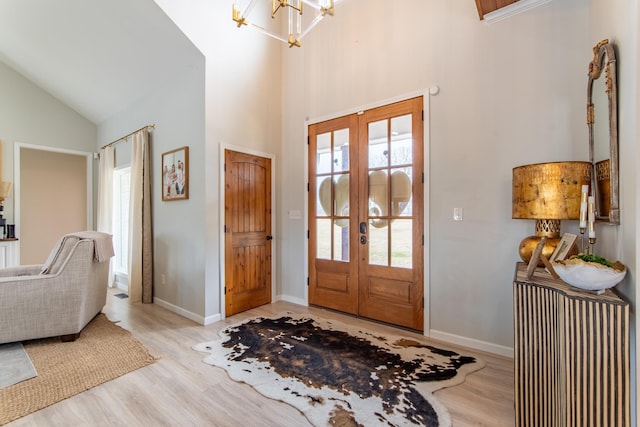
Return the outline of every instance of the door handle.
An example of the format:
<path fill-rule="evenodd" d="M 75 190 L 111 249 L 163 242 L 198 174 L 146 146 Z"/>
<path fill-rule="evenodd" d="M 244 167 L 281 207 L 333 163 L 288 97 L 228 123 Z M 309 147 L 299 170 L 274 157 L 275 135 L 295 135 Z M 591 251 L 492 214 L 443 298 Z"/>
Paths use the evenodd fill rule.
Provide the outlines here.
<path fill-rule="evenodd" d="M 360 242 L 363 246 L 364 245 L 367 243 L 367 239 L 366 235 L 361 235 L 360 238 Z"/>
<path fill-rule="evenodd" d="M 273 238 L 273 236 L 269 235 L 267 235 L 266 238 L 267 241 L 271 241 Z"/>
<path fill-rule="evenodd" d="M 361 222 L 359 226 L 360 232 L 362 234 L 366 234 L 367 230 L 366 232 L 367 225 L 366 222 Z"/>

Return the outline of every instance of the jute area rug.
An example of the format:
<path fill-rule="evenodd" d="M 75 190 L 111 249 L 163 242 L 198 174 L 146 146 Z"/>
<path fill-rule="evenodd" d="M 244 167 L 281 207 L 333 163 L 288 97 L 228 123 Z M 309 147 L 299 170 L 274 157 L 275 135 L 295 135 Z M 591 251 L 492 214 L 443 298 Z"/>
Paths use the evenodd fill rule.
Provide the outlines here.
<path fill-rule="evenodd" d="M 226 370 L 233 380 L 247 383 L 264 396 L 285 402 L 298 408 L 314 426 L 393 426 L 410 425 L 434 427 L 451 425 L 450 413 L 432 395 L 433 391 L 463 382 L 465 375 L 483 367 L 484 363 L 474 358 L 430 345 L 425 341 L 396 335 L 380 335 L 331 320 L 295 316 L 289 314 L 276 318 L 254 318 L 221 330 L 219 340 L 197 344 L 194 349 L 208 354 L 202 361 Z"/>
<path fill-rule="evenodd" d="M 109 321 L 104 314 L 100 314 L 86 326 L 77 340 L 73 342 L 61 342 L 59 337 L 24 342 L 24 347 L 38 372 L 36 377 L 2 389 L 0 393 L 0 425 L 4 424 L 46 407 L 154 362 L 155 358 L 126 330 Z"/>

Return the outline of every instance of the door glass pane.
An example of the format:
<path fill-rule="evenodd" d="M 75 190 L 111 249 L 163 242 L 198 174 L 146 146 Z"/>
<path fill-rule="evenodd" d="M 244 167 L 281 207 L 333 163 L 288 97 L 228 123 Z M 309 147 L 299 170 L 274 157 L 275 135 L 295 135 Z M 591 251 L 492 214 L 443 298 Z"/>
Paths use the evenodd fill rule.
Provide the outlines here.
<path fill-rule="evenodd" d="M 333 157 L 334 167 L 334 172 L 349 171 L 349 129 L 343 129 L 334 132 Z"/>
<path fill-rule="evenodd" d="M 394 220 L 391 224 L 390 228 L 391 236 L 391 266 L 395 267 L 412 268 L 412 220 L 408 219 L 404 220 Z"/>
<path fill-rule="evenodd" d="M 369 123 L 368 129 L 369 133 L 368 144 L 369 163 L 369 168 L 383 167 L 388 165 L 388 120 L 383 120 L 381 121 Z"/>
<path fill-rule="evenodd" d="M 388 242 L 388 227 L 377 228 L 370 223 L 369 231 L 368 236 L 369 234 L 369 264 L 374 265 L 388 266 L 388 253 L 389 249 Z"/>
<path fill-rule="evenodd" d="M 412 168 L 409 167 L 405 168 L 398 168 L 392 169 L 391 176 L 391 202 L 392 216 L 412 216 L 411 202 L 412 192 Z"/>
<path fill-rule="evenodd" d="M 388 195 L 389 193 L 387 172 L 383 170 L 378 170 L 370 173 L 369 176 L 369 192 L 368 211 L 370 217 L 383 217 L 388 215 L 389 211 L 389 206 Z"/>
<path fill-rule="evenodd" d="M 349 190 L 349 174 L 343 174 L 335 177 L 334 192 L 334 215 L 336 216 L 349 217 L 349 199 L 350 195 Z M 345 225 L 348 225 L 348 221 L 347 221 Z"/>
<path fill-rule="evenodd" d="M 331 260 L 331 235 L 332 227 L 331 225 L 332 221 L 328 219 L 318 219 L 316 222 L 317 235 L 316 236 L 316 258 L 320 259 L 324 259 Z"/>
<path fill-rule="evenodd" d="M 412 128 L 411 115 L 406 115 L 404 116 L 396 117 L 391 119 L 391 141 L 390 145 L 391 155 L 391 165 L 408 165 L 412 163 L 413 140 L 412 135 Z"/>
<path fill-rule="evenodd" d="M 349 261 L 349 227 L 347 226 L 341 227 L 343 226 L 338 225 L 338 219 L 334 225 L 334 246 L 333 259 L 337 261 Z"/>
<path fill-rule="evenodd" d="M 331 151 L 331 133 L 325 133 L 316 136 L 316 174 L 331 173 L 331 164 L 332 160 Z"/>
<path fill-rule="evenodd" d="M 332 180 L 330 176 L 325 176 L 316 178 L 316 184 L 317 191 L 316 198 L 316 216 L 331 216 L 332 212 L 332 197 L 333 199 L 332 190 Z"/>

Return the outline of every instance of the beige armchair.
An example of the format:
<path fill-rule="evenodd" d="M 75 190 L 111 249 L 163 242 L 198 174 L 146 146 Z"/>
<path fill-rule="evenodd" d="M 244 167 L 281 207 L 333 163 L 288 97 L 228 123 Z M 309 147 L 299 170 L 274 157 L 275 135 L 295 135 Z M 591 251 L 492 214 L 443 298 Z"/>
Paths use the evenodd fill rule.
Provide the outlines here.
<path fill-rule="evenodd" d="M 58 242 L 45 264 L 14 267 L 0 269 L 0 344 L 4 343 L 56 336 L 61 336 L 64 341 L 75 340 L 87 323 L 97 315 L 105 305 L 108 282 L 109 260 L 113 255 L 111 235 L 97 232 L 80 232 L 63 236 Z"/>

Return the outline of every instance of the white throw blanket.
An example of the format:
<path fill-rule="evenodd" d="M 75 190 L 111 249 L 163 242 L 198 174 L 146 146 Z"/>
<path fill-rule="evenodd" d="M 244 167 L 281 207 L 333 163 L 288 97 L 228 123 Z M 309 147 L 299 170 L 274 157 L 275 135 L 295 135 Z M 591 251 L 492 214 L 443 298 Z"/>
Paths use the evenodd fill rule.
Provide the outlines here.
<path fill-rule="evenodd" d="M 78 232 L 66 235 L 68 236 L 77 237 L 81 239 L 90 239 L 94 241 L 94 257 L 97 262 L 103 262 L 108 260 L 115 255 L 112 242 L 112 235 L 105 233 L 90 230 L 88 231 Z"/>

